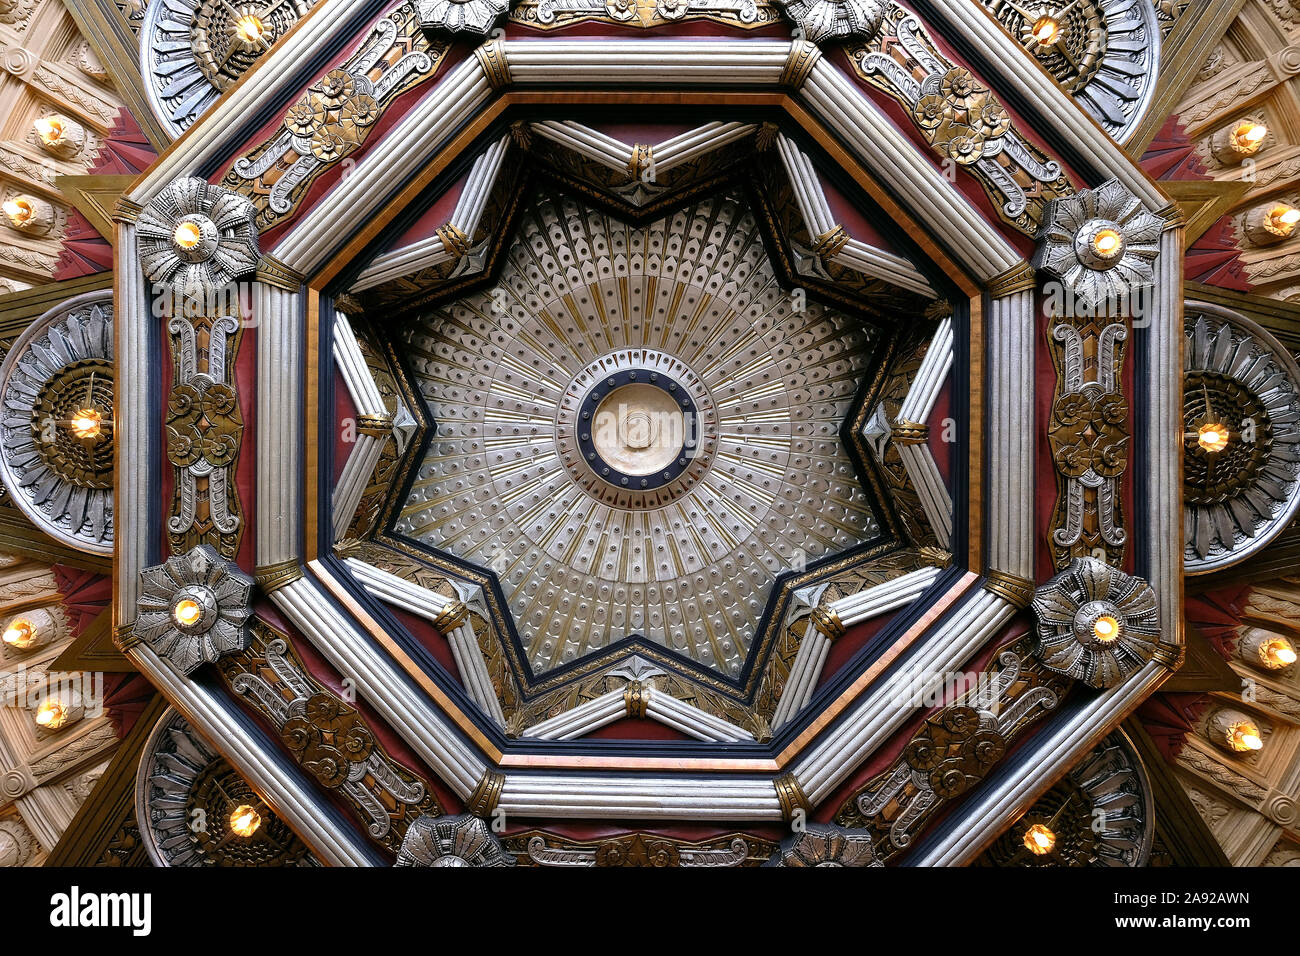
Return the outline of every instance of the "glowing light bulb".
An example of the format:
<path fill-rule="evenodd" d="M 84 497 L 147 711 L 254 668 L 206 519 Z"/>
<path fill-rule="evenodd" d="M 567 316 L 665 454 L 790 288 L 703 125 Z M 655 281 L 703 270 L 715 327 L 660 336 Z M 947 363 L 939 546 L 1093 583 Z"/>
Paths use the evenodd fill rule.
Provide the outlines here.
<path fill-rule="evenodd" d="M 1240 723 L 1232 726 L 1229 733 L 1229 742 L 1233 749 L 1240 752 L 1255 751 L 1262 749 L 1263 743 L 1258 727 L 1252 723 Z"/>
<path fill-rule="evenodd" d="M 1031 31 L 1033 37 L 1038 44 L 1046 46 L 1053 44 L 1059 36 L 1060 28 L 1058 21 L 1050 16 L 1042 16 L 1034 24 Z"/>
<path fill-rule="evenodd" d="M 251 806 L 243 804 L 232 810 L 229 822 L 232 831 L 241 837 L 248 838 L 254 835 L 260 827 L 262 822 L 260 814 Z"/>
<path fill-rule="evenodd" d="M 1023 841 L 1026 848 L 1036 855 L 1044 855 L 1050 852 L 1056 843 L 1056 836 L 1047 826 L 1040 824 L 1034 824 L 1028 828 L 1024 836 Z"/>
<path fill-rule="evenodd" d="M 1290 642 L 1283 638 L 1276 638 L 1267 641 L 1260 646 L 1260 655 L 1268 663 L 1281 667 L 1289 666 L 1297 660 L 1297 654 Z"/>
<path fill-rule="evenodd" d="M 12 621 L 3 633 L 3 643 L 21 650 L 30 646 L 34 641 L 36 634 L 35 628 L 28 620 L 19 618 Z"/>
<path fill-rule="evenodd" d="M 59 119 L 52 117 L 42 117 L 35 120 L 33 125 L 36 133 L 46 145 L 56 145 L 64 136 L 64 125 Z"/>
<path fill-rule="evenodd" d="M 3 204 L 3 211 L 16 226 L 20 226 L 31 220 L 35 213 L 33 205 L 27 200 L 21 197 L 15 197 L 6 200 Z"/>
<path fill-rule="evenodd" d="M 257 16 L 250 14 L 241 17 L 236 20 L 233 27 L 235 32 L 240 39 L 250 43 L 259 43 L 265 35 L 266 31 L 265 25 Z"/>
<path fill-rule="evenodd" d="M 185 599 L 177 603 L 173 611 L 174 620 L 182 626 L 191 626 L 199 621 L 202 615 L 202 609 L 198 603 L 189 599 Z"/>
<path fill-rule="evenodd" d="M 1229 443 L 1230 432 L 1226 425 L 1218 423 L 1207 423 L 1198 429 L 1197 437 L 1198 445 L 1205 451 L 1215 453 L 1223 451 Z"/>
<path fill-rule="evenodd" d="M 1101 229 L 1093 238 L 1092 243 L 1094 251 L 1103 258 L 1109 258 L 1113 256 L 1119 251 L 1122 241 L 1120 234 L 1115 229 Z"/>
<path fill-rule="evenodd" d="M 176 228 L 173 237 L 176 245 L 184 249 L 191 249 L 197 246 L 202 240 L 202 232 L 198 225 L 192 222 L 181 222 Z"/>
<path fill-rule="evenodd" d="M 1241 123 L 1234 131 L 1233 138 L 1235 143 L 1240 150 L 1247 153 L 1253 153 L 1261 147 L 1263 140 L 1268 136 L 1268 129 L 1266 125 L 1249 121 Z"/>
<path fill-rule="evenodd" d="M 1114 617 L 1106 615 L 1098 618 L 1094 623 L 1093 628 L 1094 635 L 1098 641 L 1105 643 L 1115 640 L 1119 634 L 1119 623 Z"/>
<path fill-rule="evenodd" d="M 37 725 L 47 729 L 54 730 L 58 729 L 65 724 L 68 718 L 68 709 L 64 703 L 56 698 L 47 698 L 39 705 L 34 718 Z"/>
<path fill-rule="evenodd" d="M 1285 204 L 1274 207 L 1268 214 L 1268 219 L 1276 233 L 1283 236 L 1289 236 L 1294 230 L 1296 225 L 1300 220 L 1300 210 Z"/>
<path fill-rule="evenodd" d="M 85 408 L 76 412 L 70 422 L 70 426 L 75 436 L 79 438 L 86 439 L 97 437 L 101 433 L 103 418 L 98 410 L 91 408 Z"/>

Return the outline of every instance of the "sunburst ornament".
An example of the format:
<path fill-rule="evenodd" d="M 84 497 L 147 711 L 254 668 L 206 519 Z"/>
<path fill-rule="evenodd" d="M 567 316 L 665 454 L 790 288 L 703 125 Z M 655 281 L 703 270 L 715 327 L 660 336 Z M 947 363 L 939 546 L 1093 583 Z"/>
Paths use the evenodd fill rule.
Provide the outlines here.
<path fill-rule="evenodd" d="M 504 851 L 495 835 L 485 821 L 469 813 L 456 816 L 422 816 L 413 821 L 407 829 L 395 865 L 401 867 L 502 867 L 515 865 L 515 859 Z"/>
<path fill-rule="evenodd" d="M 186 176 L 171 183 L 149 202 L 140 214 L 136 226 L 137 242 L 143 272 L 155 283 L 171 286 L 176 293 L 187 298 L 199 298 L 255 271 L 260 261 L 257 230 L 254 224 L 255 208 L 247 198 L 201 179 Z"/>
<path fill-rule="evenodd" d="M 805 39 L 814 43 L 851 39 L 868 40 L 879 30 L 888 6 L 883 0 L 778 0 L 784 12 L 802 32 Z"/>
<path fill-rule="evenodd" d="M 1184 464 L 1185 566 L 1188 573 L 1201 573 L 1232 565 L 1265 546 L 1287 526 L 1300 508 L 1300 425 L 1294 417 L 1300 398 L 1300 370 L 1286 348 L 1266 330 L 1237 313 L 1207 305 L 1189 304 L 1185 329 L 1183 418 Z"/>
<path fill-rule="evenodd" d="M 1093 558 L 1075 558 L 1067 569 L 1036 590 L 1032 605 L 1038 620 L 1037 631 L 1039 642 L 1036 654 L 1047 668 L 1099 688 L 1112 687 L 1151 659 L 1157 647 L 1159 633 L 1158 608 L 1154 591 L 1148 583 Z"/>
<path fill-rule="evenodd" d="M 205 663 L 214 662 L 224 655 L 242 650 L 249 640 L 244 626 L 251 613 L 252 580 L 231 562 L 224 561 L 210 545 L 200 545 L 187 554 L 171 556 L 164 564 L 141 571 L 141 592 L 134 634 L 182 673 L 191 674 Z"/>
<path fill-rule="evenodd" d="M 511 0 L 419 0 L 416 6 L 421 25 L 424 29 L 456 34 L 486 36 L 497 21 L 509 8 Z"/>
<path fill-rule="evenodd" d="M 1092 190 L 1082 190 L 1071 196 L 1051 202 L 1038 237 L 1040 245 L 1035 258 L 1035 267 L 1059 279 L 1064 287 L 1067 310 L 1076 315 L 1117 315 L 1132 304 L 1139 291 L 1151 286 L 1154 280 L 1154 263 L 1159 254 L 1159 240 L 1168 222 L 1144 208 L 1140 200 L 1114 179 Z"/>

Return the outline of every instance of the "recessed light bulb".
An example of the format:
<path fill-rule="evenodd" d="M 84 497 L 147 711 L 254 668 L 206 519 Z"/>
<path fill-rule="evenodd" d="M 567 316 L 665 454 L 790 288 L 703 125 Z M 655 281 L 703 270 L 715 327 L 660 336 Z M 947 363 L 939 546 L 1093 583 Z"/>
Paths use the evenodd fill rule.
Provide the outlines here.
<path fill-rule="evenodd" d="M 1207 423 L 1198 429 L 1197 438 L 1198 444 L 1204 451 L 1217 453 L 1224 450 L 1229 442 L 1230 432 L 1226 425 L 1219 423 Z"/>
<path fill-rule="evenodd" d="M 174 242 L 183 249 L 191 249 L 197 246 L 202 239 L 202 232 L 197 224 L 186 221 L 177 225 L 174 234 Z"/>
<path fill-rule="evenodd" d="M 1098 618 L 1094 623 L 1093 629 L 1095 637 L 1102 642 L 1108 642 L 1113 640 L 1119 635 L 1119 623 L 1114 617 L 1107 615 Z"/>
<path fill-rule="evenodd" d="M 38 136 L 48 145 L 54 145 L 62 138 L 64 131 L 63 125 L 58 119 L 51 117 L 40 117 L 34 123 L 34 128 Z"/>
<path fill-rule="evenodd" d="M 1059 35 L 1059 22 L 1051 16 L 1043 16 L 1036 21 L 1031 31 L 1034 38 L 1040 45 L 1051 45 Z"/>
<path fill-rule="evenodd" d="M 35 637 L 35 629 L 29 621 L 20 618 L 12 621 L 3 633 L 3 643 L 19 649 L 29 647 Z"/>
<path fill-rule="evenodd" d="M 1045 855 L 1053 849 L 1056 841 L 1056 836 L 1049 828 L 1042 824 L 1034 824 L 1028 828 L 1024 836 L 1023 841 L 1026 848 L 1036 855 Z"/>
<path fill-rule="evenodd" d="M 1093 237 L 1093 248 L 1101 257 L 1112 257 L 1118 250 L 1121 243 L 1121 235 L 1113 229 L 1102 229 Z"/>
<path fill-rule="evenodd" d="M 258 43 L 266 33 L 265 25 L 257 16 L 250 14 L 238 18 L 234 24 L 234 30 L 239 37 L 248 43 Z"/>
<path fill-rule="evenodd" d="M 230 827 L 238 836 L 246 838 L 253 836 L 261 826 L 261 816 L 252 806 L 244 804 L 235 808 L 230 817 Z"/>
<path fill-rule="evenodd" d="M 202 609 L 198 603 L 188 598 L 177 603 L 173 611 L 174 621 L 183 626 L 190 626 L 198 622 L 202 615 Z"/>
<path fill-rule="evenodd" d="M 80 409 L 75 413 L 70 423 L 71 428 L 76 437 L 85 439 L 97 437 L 101 432 L 103 418 L 98 410 L 91 408 Z"/>

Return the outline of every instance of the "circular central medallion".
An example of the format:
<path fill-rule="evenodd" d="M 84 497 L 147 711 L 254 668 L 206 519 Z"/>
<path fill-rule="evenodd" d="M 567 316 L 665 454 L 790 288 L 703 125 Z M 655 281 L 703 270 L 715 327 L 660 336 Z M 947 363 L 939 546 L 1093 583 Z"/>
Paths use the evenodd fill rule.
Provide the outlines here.
<path fill-rule="evenodd" d="M 665 486 L 685 471 L 698 448 L 698 417 L 692 397 L 672 378 L 656 371 L 624 370 L 603 380 L 584 397 L 579 417 L 577 444 L 589 466 L 603 481 L 621 488 L 647 489 Z"/>
<path fill-rule="evenodd" d="M 701 379 L 678 358 L 650 349 L 628 349 L 610 353 L 583 369 L 572 381 L 557 415 L 556 436 L 569 475 L 593 498 L 628 510 L 641 510 L 658 507 L 681 496 L 706 474 L 718 442 L 715 405 Z"/>

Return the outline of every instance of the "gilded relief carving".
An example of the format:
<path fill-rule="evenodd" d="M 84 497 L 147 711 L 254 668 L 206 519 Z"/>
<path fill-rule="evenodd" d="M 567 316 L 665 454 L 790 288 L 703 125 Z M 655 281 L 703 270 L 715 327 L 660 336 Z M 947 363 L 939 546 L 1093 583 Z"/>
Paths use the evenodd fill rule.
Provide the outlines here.
<path fill-rule="evenodd" d="M 322 787 L 334 792 L 351 806 L 373 839 L 397 853 L 410 824 L 424 814 L 439 814 L 439 804 L 424 780 L 389 757 L 357 710 L 314 678 L 304 666 L 287 637 L 260 620 L 253 619 L 248 649 L 219 661 L 220 674 L 231 689 L 275 726 L 286 748 Z"/>
<path fill-rule="evenodd" d="M 1055 317 L 1049 324 L 1047 337 L 1057 375 L 1055 398 L 1048 426 L 1048 443 L 1058 477 L 1058 499 L 1051 519 L 1049 543 L 1055 569 L 1064 569 L 1074 557 L 1092 557 L 1117 566 L 1122 563 L 1128 538 L 1122 502 L 1122 478 L 1128 468 L 1130 452 L 1129 404 L 1121 388 L 1128 328 L 1124 320 Z"/>
<path fill-rule="evenodd" d="M 844 827 L 869 829 L 874 833 L 877 858 L 884 863 L 902 853 L 945 805 L 963 795 L 987 775 L 1025 729 L 1062 700 L 1072 681 L 1052 672 L 1033 657 L 1034 635 L 1025 635 L 1000 650 L 990 668 L 981 674 L 975 687 L 929 716 L 890 769 L 872 779 L 842 806 L 834 821 Z"/>
<path fill-rule="evenodd" d="M 874 40 L 846 48 L 859 77 L 901 102 L 929 144 L 946 160 L 968 169 L 979 181 L 1003 219 L 1025 234 L 1036 234 L 1050 200 L 1072 193 L 1074 189 L 1058 163 L 1045 155 L 1016 129 L 1003 105 L 969 71 L 948 61 L 939 51 L 916 15 L 895 4 L 891 6 Z"/>
<path fill-rule="evenodd" d="M 256 224 L 262 231 L 289 216 L 312 183 L 328 169 L 356 151 L 367 139 L 380 115 L 398 96 L 432 76 L 447 44 L 428 40 L 411 5 L 404 4 L 382 19 L 352 57 L 311 86 L 306 94 L 287 111 L 280 131 L 246 156 L 239 158 L 221 180 L 223 185 L 247 196 L 257 208 Z"/>
<path fill-rule="evenodd" d="M 245 526 L 234 472 L 243 438 L 243 421 L 233 380 L 233 368 L 242 335 L 240 320 L 233 316 L 197 317 L 174 316 L 168 322 L 173 358 L 173 380 L 166 411 L 166 455 L 173 468 L 174 488 L 172 514 L 168 521 L 169 544 L 174 553 L 186 552 L 201 544 L 210 544 L 226 559 L 236 558 Z"/>

